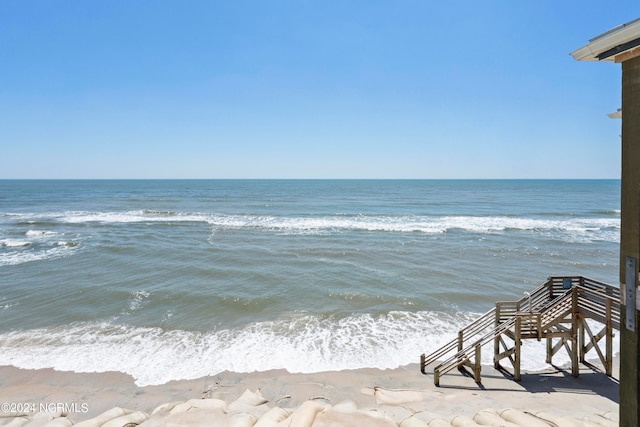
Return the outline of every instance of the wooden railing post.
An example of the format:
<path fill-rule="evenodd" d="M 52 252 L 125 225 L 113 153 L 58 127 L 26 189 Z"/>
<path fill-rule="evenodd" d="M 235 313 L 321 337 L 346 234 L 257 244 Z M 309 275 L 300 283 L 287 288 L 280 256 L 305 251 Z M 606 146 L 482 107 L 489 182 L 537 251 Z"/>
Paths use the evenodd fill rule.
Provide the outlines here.
<path fill-rule="evenodd" d="M 607 298 L 606 303 L 606 362 L 605 371 L 608 376 L 612 376 L 613 358 L 612 340 L 613 338 L 612 313 L 612 303 L 611 299 Z"/>
<path fill-rule="evenodd" d="M 464 337 L 464 333 L 461 329 L 458 333 L 458 342 L 457 353 L 461 353 L 464 347 L 463 343 Z M 461 366 L 464 362 L 464 358 L 458 355 L 457 366 L 459 369 Z"/>
<path fill-rule="evenodd" d="M 474 372 L 475 382 L 479 384 L 481 383 L 481 345 L 476 345 L 475 348 L 475 359 Z"/>
<path fill-rule="evenodd" d="M 494 368 L 499 370 L 499 362 L 497 357 L 500 353 L 500 338 L 497 334 L 494 338 L 494 358 L 493 356 L 494 364 Z M 496 303 L 496 313 L 495 317 L 494 328 L 497 329 L 500 324 L 500 309 L 501 305 L 498 303 Z"/>
<path fill-rule="evenodd" d="M 516 315 L 515 324 L 515 349 L 514 380 L 519 382 L 521 379 L 520 364 L 521 366 L 521 317 Z"/>
<path fill-rule="evenodd" d="M 585 319 L 579 319 L 578 324 L 578 339 L 579 355 L 579 359 L 580 363 L 584 363 L 586 359 L 585 344 L 585 328 L 584 323 Z"/>

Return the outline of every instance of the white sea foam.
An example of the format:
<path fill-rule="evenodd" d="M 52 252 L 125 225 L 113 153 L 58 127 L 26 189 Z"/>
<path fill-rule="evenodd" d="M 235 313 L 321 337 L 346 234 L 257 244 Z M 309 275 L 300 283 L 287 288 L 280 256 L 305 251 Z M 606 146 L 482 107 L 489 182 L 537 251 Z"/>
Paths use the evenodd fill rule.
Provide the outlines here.
<path fill-rule="evenodd" d="M 35 243 L 40 243 L 45 242 L 58 235 L 58 233 L 52 231 L 44 230 L 29 230 L 24 233 L 27 239 L 13 239 L 9 238 L 0 240 L 0 247 L 11 248 L 23 247 L 30 246 Z"/>
<path fill-rule="evenodd" d="M 9 364 L 24 368 L 39 368 L 50 367 L 81 372 L 92 372 L 114 370 L 131 374 L 139 385 L 159 384 L 176 379 L 191 379 L 213 374 L 226 370 L 246 372 L 285 368 L 292 372 L 310 372 L 367 367 L 389 368 L 416 362 L 421 351 L 442 343 L 455 333 L 455 325 L 469 319 L 471 315 L 450 316 L 427 313 L 406 313 L 396 312 L 382 317 L 360 315 L 339 319 L 329 319 L 303 315 L 285 320 L 249 324 L 243 328 L 205 333 L 200 332 L 121 326 L 105 323 L 84 323 L 63 327 L 4 333 L 0 335 L 0 364 Z M 435 328 L 442 333 L 426 337 L 424 331 Z"/>
<path fill-rule="evenodd" d="M 131 298 L 129 302 L 129 311 L 133 312 L 139 310 L 146 302 L 151 294 L 144 290 L 135 291 L 131 292 Z"/>
<path fill-rule="evenodd" d="M 29 230 L 25 233 L 27 237 L 36 238 L 44 238 L 54 236 L 58 234 L 58 233 L 52 231 L 46 230 Z"/>
<path fill-rule="evenodd" d="M 2 239 L 4 240 L 0 240 L 0 246 L 11 248 L 21 247 L 28 246 L 32 243 L 31 242 L 26 240 L 8 239 Z"/>
<path fill-rule="evenodd" d="M 0 240 L 0 266 L 24 264 L 23 263 L 63 257 L 68 255 L 80 244 L 76 241 L 59 241 L 60 233 L 49 230 L 30 229 L 24 232 L 24 238 L 16 239 L 9 238 Z"/>
<path fill-rule="evenodd" d="M 77 247 L 77 245 L 72 245 L 67 244 L 63 245 L 58 245 L 54 247 L 30 251 L 12 251 L 0 253 L 0 266 L 18 265 L 30 262 L 39 261 L 49 259 L 61 258 L 70 255 Z"/>
<path fill-rule="evenodd" d="M 565 240 L 578 239 L 618 241 L 620 223 L 618 218 L 576 218 L 551 220 L 545 219 L 493 216 L 484 217 L 478 216 L 339 216 L 308 218 L 301 217 L 229 216 L 212 216 L 209 220 L 214 232 L 221 229 L 240 228 L 268 229 L 288 233 L 324 233 L 351 230 L 387 232 L 401 232 L 442 233 L 458 230 L 476 233 L 499 233 L 509 231 L 531 231 L 559 233 Z"/>
<path fill-rule="evenodd" d="M 167 212 L 144 210 L 119 212 L 100 212 L 74 211 L 45 214 L 29 217 L 33 220 L 44 219 L 74 224 L 95 222 L 107 224 L 111 223 L 198 222 L 210 224 L 214 232 L 225 229 L 259 229 L 291 234 L 322 234 L 345 231 L 398 232 L 442 233 L 459 230 L 475 233 L 500 233 L 510 231 L 527 231 L 559 233 L 563 239 L 619 241 L 620 220 L 618 216 L 588 218 L 584 217 L 547 218 L 537 217 L 449 215 L 445 216 L 397 215 L 355 215 L 299 216 L 239 215 L 208 213 Z M 31 230 L 26 234 L 32 237 L 50 235 L 50 231 Z"/>
<path fill-rule="evenodd" d="M 67 212 L 59 214 L 51 214 L 52 217 L 56 217 L 60 221 L 66 223 L 88 223 L 92 222 L 105 223 L 125 223 L 148 222 L 206 222 L 208 214 L 198 214 L 166 212 L 160 212 L 144 210 L 139 211 L 113 212 L 89 212 L 81 211 Z"/>
<path fill-rule="evenodd" d="M 235 330 L 223 330 L 207 333 L 188 331 L 122 326 L 106 323 L 81 323 L 63 327 L 11 332 L 0 334 L 0 363 L 31 369 L 51 367 L 56 369 L 82 372 L 121 371 L 132 375 L 140 386 L 165 383 L 172 380 L 197 378 L 218 373 L 225 370 L 240 372 L 263 371 L 273 369 L 286 369 L 291 372 L 316 372 L 369 367 L 386 369 L 418 362 L 420 353 L 432 351 L 456 336 L 457 330 L 476 315 L 460 314 L 392 312 L 385 316 L 355 315 L 342 319 L 320 318 L 307 315 L 299 315 L 287 320 L 254 323 Z M 545 343 L 526 341 L 523 369 L 538 369 L 544 367 Z M 491 350 L 485 351 L 484 363 L 491 363 Z M 566 363 L 561 354 L 553 360 L 557 364 Z M 614 348 L 620 348 L 617 340 Z"/>

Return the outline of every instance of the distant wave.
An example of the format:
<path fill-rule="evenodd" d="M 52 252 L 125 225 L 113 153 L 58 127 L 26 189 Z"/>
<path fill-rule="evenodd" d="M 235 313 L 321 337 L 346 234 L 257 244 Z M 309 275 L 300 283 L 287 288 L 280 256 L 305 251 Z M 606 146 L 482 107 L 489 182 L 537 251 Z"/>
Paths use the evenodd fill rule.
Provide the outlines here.
<path fill-rule="evenodd" d="M 575 218 L 551 220 L 547 219 L 524 218 L 500 216 L 436 216 L 432 217 L 422 216 L 356 216 L 344 217 L 340 216 L 311 218 L 250 216 L 223 216 L 211 217 L 208 221 L 212 226 L 220 228 L 260 228 L 296 232 L 331 231 L 350 230 L 402 232 L 442 233 L 458 229 L 471 232 L 481 233 L 500 232 L 508 230 L 555 230 L 577 232 L 585 232 L 619 228 L 619 220 L 610 218 Z"/>
<path fill-rule="evenodd" d="M 58 235 L 58 233 L 53 231 L 47 230 L 36 230 L 30 229 L 25 233 L 27 237 L 34 239 L 45 239 Z"/>
<path fill-rule="evenodd" d="M 78 245 L 71 242 L 58 242 L 55 247 L 45 248 L 30 252 L 14 251 L 0 253 L 0 266 L 18 265 L 30 262 L 46 260 L 48 259 L 61 258 L 70 255 L 72 250 Z"/>
<path fill-rule="evenodd" d="M 30 220 L 45 223 L 49 223 L 54 220 L 60 223 L 74 224 L 87 223 L 166 223 L 197 222 L 211 225 L 213 233 L 227 229 L 259 229 L 294 234 L 323 234 L 350 231 L 383 232 L 414 232 L 431 234 L 451 232 L 457 230 L 475 233 L 495 233 L 511 231 L 529 231 L 566 233 L 579 239 L 583 237 L 597 240 L 618 241 L 617 232 L 620 227 L 619 215 L 601 213 L 601 217 L 538 217 L 450 215 L 442 216 L 398 215 L 350 215 L 302 216 L 234 215 L 207 213 L 187 213 L 164 211 L 141 210 L 122 212 L 85 212 L 81 211 L 35 215 Z M 22 222 L 29 222 L 28 218 L 22 217 Z M 31 233 L 43 233 L 34 229 Z"/>
<path fill-rule="evenodd" d="M 30 262 L 63 257 L 69 255 L 79 246 L 79 242 L 73 241 L 60 240 L 60 234 L 56 232 L 48 230 L 38 230 L 30 229 L 24 232 L 24 238 L 16 239 L 12 238 L 0 239 L 0 266 L 17 265 Z"/>
<path fill-rule="evenodd" d="M 3 239 L 1 240 L 0 241 L 0 246 L 6 247 L 7 248 L 11 248 L 22 247 L 31 245 L 31 242 L 27 240 L 7 239 Z"/>
<path fill-rule="evenodd" d="M 208 214 L 170 212 L 147 210 L 139 211 L 115 212 L 86 212 L 82 211 L 72 212 L 67 212 L 60 214 L 55 214 L 61 222 L 68 223 L 87 223 L 91 222 L 108 223 L 124 223 L 147 222 L 206 222 Z"/>
<path fill-rule="evenodd" d="M 576 218 L 548 219 L 502 216 L 359 216 L 303 217 L 243 216 L 215 216 L 208 218 L 213 234 L 231 229 L 245 229 L 266 230 L 284 234 L 332 234 L 352 231 L 439 234 L 459 231 L 478 234 L 488 234 L 518 232 L 531 232 L 570 242 L 585 242 L 598 241 L 619 242 L 620 218 Z"/>
<path fill-rule="evenodd" d="M 81 372 L 120 371 L 132 375 L 140 386 L 166 383 L 172 380 L 197 378 L 225 371 L 246 372 L 285 369 L 291 372 L 316 372 L 364 368 L 394 368 L 418 362 L 419 355 L 437 348 L 456 336 L 456 331 L 478 315 L 470 313 L 449 314 L 426 312 L 391 312 L 385 315 L 375 317 L 367 314 L 354 315 L 341 319 L 312 316 L 301 314 L 291 319 L 252 323 L 236 329 L 204 333 L 190 331 L 126 326 L 107 323 L 81 323 L 44 329 L 17 331 L 0 334 L 0 365 L 7 364 L 29 369 L 51 368 Z M 537 369 L 545 367 L 545 343 L 527 342 L 524 351 L 530 355 L 524 359 L 524 369 Z M 491 363 L 491 351 L 486 351 L 484 363 Z M 561 354 L 555 362 L 563 363 Z"/>

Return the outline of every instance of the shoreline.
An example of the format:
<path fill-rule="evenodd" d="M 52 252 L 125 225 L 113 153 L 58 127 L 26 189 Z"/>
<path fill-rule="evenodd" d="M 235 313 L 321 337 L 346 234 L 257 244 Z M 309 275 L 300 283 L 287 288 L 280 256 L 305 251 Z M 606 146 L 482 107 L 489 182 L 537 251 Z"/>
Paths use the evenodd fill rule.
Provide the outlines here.
<path fill-rule="evenodd" d="M 489 366 L 483 366 L 482 386 L 457 371 L 443 376 L 440 387 L 434 387 L 432 374 L 420 374 L 418 363 L 399 368 L 383 370 L 371 368 L 303 374 L 278 370 L 247 373 L 225 372 L 193 380 L 178 380 L 159 385 L 138 387 L 130 375 L 117 372 L 93 373 L 62 372 L 51 369 L 26 370 L 10 366 L 0 366 L 0 403 L 16 403 L 66 405 L 73 410 L 67 416 L 74 423 L 92 418 L 109 409 L 119 407 L 151 414 L 158 406 L 172 402 L 184 402 L 190 399 L 220 399 L 228 404 L 239 398 L 247 390 L 260 393 L 269 407 L 278 407 L 293 411 L 309 401 L 321 402 L 325 405 L 336 405 L 349 400 L 359 409 L 373 410 L 384 414 L 399 424 L 411 414 L 438 417 L 448 420 L 460 415 L 470 417 L 485 409 L 498 410 L 512 408 L 532 413 L 541 412 L 578 418 L 597 414 L 618 413 L 619 389 L 617 381 L 586 365 L 580 365 L 580 377 L 572 377 L 569 370 L 551 367 L 541 371 L 523 373 L 521 382 L 516 382 Z M 619 376 L 615 360 L 614 379 Z M 385 399 L 381 393 L 391 391 Z"/>

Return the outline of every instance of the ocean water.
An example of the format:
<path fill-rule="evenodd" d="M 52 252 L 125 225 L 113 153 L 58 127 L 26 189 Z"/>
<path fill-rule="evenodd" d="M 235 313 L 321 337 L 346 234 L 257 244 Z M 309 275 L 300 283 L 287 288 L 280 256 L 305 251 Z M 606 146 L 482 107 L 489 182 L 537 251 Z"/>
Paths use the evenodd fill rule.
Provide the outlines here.
<path fill-rule="evenodd" d="M 196 378 L 224 371 L 246 372 L 284 368 L 292 372 L 316 372 L 367 367 L 392 368 L 418 362 L 421 353 L 430 351 L 454 337 L 458 329 L 500 301 L 515 300 L 544 282 L 549 275 L 581 275 L 613 284 L 618 284 L 620 213 L 619 181 L 615 180 L 397 180 L 190 180 L 38 181 L 0 180 L 0 365 L 91 372 L 114 370 L 131 374 L 139 385 L 158 384 L 177 379 Z M 532 343 L 523 367 L 534 370 L 544 366 L 544 343 Z"/>

